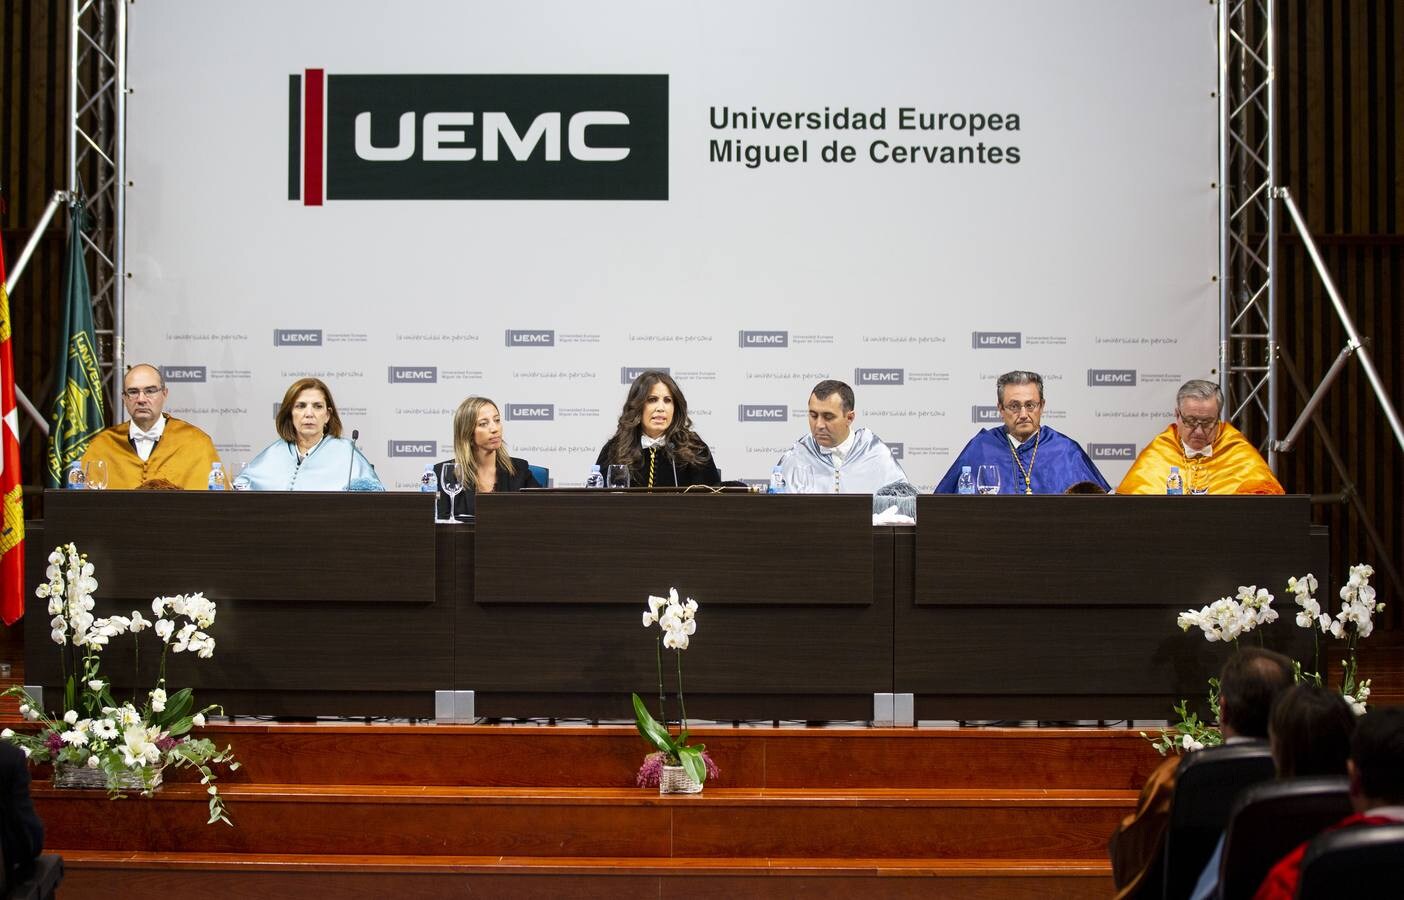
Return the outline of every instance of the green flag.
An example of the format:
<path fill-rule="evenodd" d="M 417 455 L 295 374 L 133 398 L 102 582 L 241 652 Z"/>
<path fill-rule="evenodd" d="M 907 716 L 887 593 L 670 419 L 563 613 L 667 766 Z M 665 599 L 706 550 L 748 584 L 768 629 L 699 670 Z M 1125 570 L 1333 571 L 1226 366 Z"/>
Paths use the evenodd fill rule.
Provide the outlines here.
<path fill-rule="evenodd" d="M 51 487 L 62 486 L 63 476 L 69 463 L 82 457 L 93 437 L 105 427 L 103 388 L 96 347 L 89 284 L 85 266 L 81 233 L 86 223 L 86 213 L 82 201 L 73 204 L 64 285 L 65 306 L 62 345 L 57 356 L 62 361 L 56 397 L 50 417 L 51 426 L 47 463 L 48 480 Z"/>

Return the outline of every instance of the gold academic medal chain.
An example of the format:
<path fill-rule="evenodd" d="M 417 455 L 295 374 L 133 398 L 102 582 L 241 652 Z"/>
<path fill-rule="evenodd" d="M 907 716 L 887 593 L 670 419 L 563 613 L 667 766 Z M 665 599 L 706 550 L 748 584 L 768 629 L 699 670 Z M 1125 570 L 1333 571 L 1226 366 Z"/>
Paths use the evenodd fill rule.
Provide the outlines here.
<path fill-rule="evenodd" d="M 1031 474 L 1036 461 L 1036 457 L 1041 437 L 1041 428 L 1040 432 L 1036 432 L 1036 437 L 1035 444 L 1028 469 L 1026 471 L 1017 454 L 1017 449 L 1012 445 L 1010 445 L 1011 454 L 1025 482 L 1026 488 L 1024 493 L 1029 496 L 1033 493 L 1031 487 Z"/>

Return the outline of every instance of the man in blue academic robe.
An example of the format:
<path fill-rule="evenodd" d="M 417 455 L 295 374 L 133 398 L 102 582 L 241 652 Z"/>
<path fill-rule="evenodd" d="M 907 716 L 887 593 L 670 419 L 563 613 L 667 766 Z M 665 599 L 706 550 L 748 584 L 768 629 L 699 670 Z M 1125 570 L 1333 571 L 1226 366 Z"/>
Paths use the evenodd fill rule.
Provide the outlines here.
<path fill-rule="evenodd" d="M 982 430 L 968 443 L 935 489 L 934 493 L 955 493 L 963 467 L 969 466 L 972 479 L 977 477 L 980 466 L 994 466 L 1000 474 L 1000 493 L 1040 494 L 1064 493 L 1071 485 L 1089 481 L 1109 492 L 1110 487 L 1092 461 L 1077 442 L 1047 426 L 1040 426 L 1044 404 L 1043 380 L 1038 373 L 1016 370 L 1000 376 L 997 383 L 997 401 L 1003 425 Z"/>

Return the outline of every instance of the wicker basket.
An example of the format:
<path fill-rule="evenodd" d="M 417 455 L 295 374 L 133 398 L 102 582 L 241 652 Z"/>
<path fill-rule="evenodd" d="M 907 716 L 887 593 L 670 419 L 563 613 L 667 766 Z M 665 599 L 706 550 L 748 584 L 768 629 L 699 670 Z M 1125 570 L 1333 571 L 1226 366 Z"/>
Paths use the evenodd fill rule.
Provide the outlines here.
<path fill-rule="evenodd" d="M 102 769 L 68 765 L 59 763 L 54 766 L 53 783 L 54 788 L 71 789 L 107 789 L 107 775 Z M 118 788 L 125 790 L 147 790 L 141 771 L 127 770 L 118 775 Z M 154 770 L 150 788 L 155 789 L 161 785 L 163 778 L 163 770 L 159 768 Z"/>
<path fill-rule="evenodd" d="M 659 794 L 681 793 L 686 794 L 700 793 L 703 789 L 703 784 L 698 782 L 691 777 L 682 766 L 665 766 L 662 770 L 659 782 Z"/>

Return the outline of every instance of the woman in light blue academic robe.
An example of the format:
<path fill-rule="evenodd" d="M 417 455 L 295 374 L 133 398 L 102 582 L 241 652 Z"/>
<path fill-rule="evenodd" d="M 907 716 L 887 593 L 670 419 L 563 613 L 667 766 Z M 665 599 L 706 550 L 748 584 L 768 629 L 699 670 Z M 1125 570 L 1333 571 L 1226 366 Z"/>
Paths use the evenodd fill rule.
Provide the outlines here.
<path fill-rule="evenodd" d="M 295 382 L 288 390 L 275 418 L 279 439 L 260 452 L 245 468 L 235 481 L 235 488 L 268 491 L 293 490 L 301 491 L 384 490 L 372 466 L 351 441 L 341 438 L 341 422 L 329 389 L 319 378 L 303 378 Z"/>

